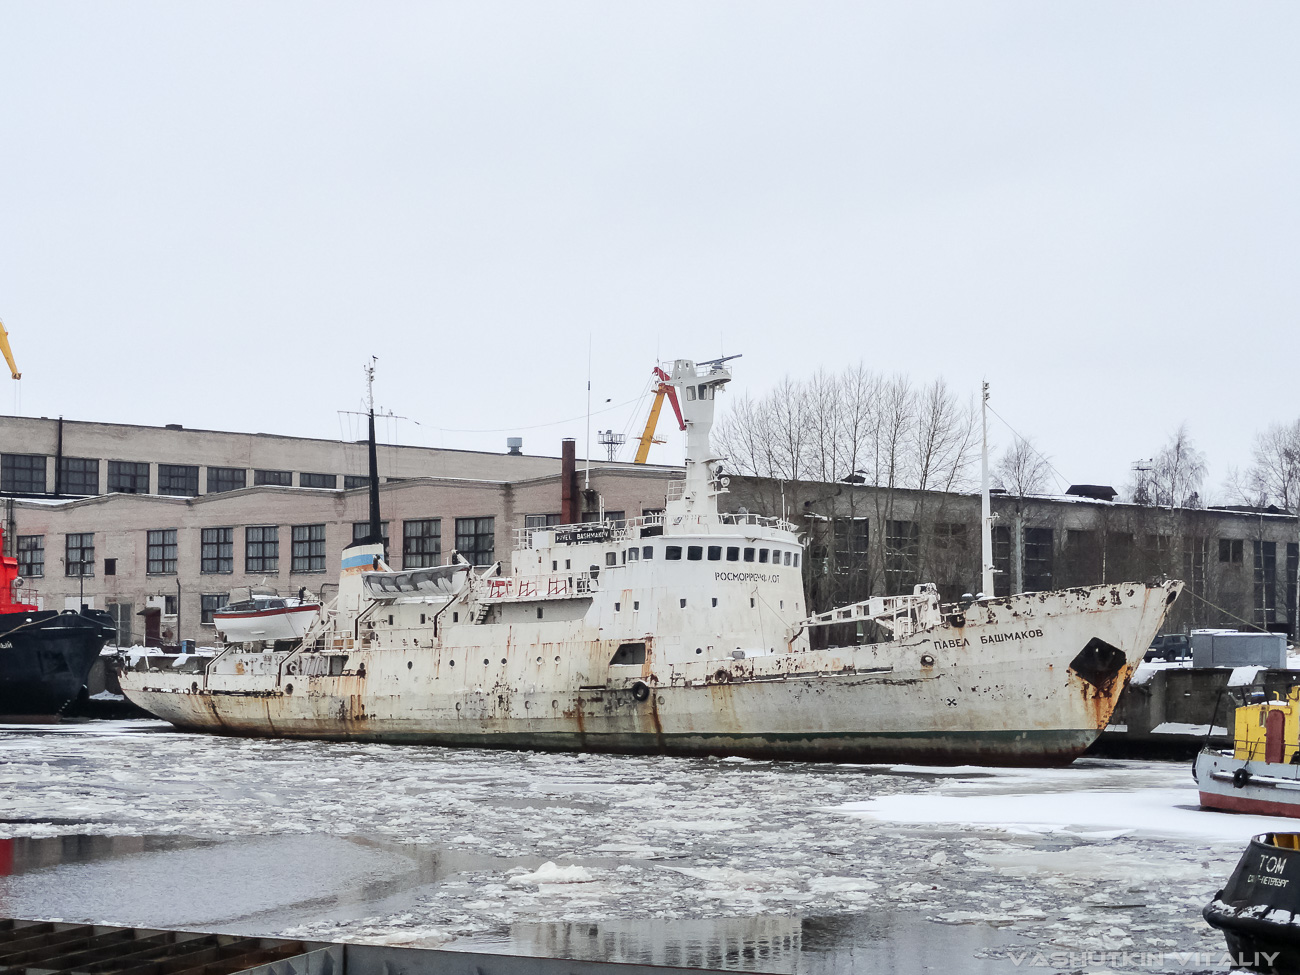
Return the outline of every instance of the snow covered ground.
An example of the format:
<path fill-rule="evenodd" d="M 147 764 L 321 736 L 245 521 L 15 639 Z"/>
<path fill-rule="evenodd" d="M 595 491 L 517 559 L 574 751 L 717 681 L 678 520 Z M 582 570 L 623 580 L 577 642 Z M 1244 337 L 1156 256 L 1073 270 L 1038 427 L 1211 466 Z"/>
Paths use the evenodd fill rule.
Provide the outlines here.
<path fill-rule="evenodd" d="M 893 971 L 1224 971 L 1222 937 L 1202 922 L 1199 911 L 1226 879 L 1252 834 L 1300 822 L 1200 811 L 1187 764 L 1086 760 L 1062 770 L 858 766 L 453 750 L 418 747 L 224 739 L 176 733 L 158 722 L 132 721 L 31 728 L 0 726 L 0 837 L 19 838 L 12 876 L 0 877 L 0 900 L 13 915 L 505 950 L 816 973 L 874 966 Z"/>

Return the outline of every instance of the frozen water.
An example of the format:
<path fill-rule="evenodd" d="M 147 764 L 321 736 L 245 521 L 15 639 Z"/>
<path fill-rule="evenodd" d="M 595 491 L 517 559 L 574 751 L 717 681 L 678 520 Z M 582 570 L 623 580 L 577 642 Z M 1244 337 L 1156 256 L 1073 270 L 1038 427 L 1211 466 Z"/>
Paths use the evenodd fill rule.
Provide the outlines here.
<path fill-rule="evenodd" d="M 1187 764 L 1086 760 L 1060 770 L 860 766 L 457 750 L 423 747 L 230 739 L 177 733 L 157 722 L 94 722 L 80 725 L 0 728 L 0 837 L 139 837 L 124 853 L 33 866 L 0 879 L 0 897 L 11 914 L 148 925 L 189 924 L 281 935 L 551 952 L 667 963 L 689 959 L 764 970 L 820 972 L 872 966 L 891 971 L 1013 971 L 1020 952 L 1223 953 L 1223 938 L 1203 923 L 1199 910 L 1223 884 L 1252 834 L 1295 822 L 1200 811 Z"/>

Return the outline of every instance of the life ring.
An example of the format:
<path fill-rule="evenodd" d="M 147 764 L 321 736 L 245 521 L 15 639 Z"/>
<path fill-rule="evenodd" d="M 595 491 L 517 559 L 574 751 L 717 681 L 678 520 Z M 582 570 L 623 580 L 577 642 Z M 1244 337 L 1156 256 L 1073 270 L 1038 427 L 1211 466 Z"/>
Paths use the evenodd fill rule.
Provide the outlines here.
<path fill-rule="evenodd" d="M 636 701 L 641 702 L 647 701 L 650 696 L 651 692 L 647 684 L 638 681 L 631 686 L 632 695 Z"/>

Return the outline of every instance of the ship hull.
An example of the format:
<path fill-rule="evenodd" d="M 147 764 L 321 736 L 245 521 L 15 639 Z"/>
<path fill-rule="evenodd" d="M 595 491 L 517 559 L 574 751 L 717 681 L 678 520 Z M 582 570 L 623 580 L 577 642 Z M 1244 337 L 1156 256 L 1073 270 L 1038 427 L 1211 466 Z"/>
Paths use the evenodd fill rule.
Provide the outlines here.
<path fill-rule="evenodd" d="M 1202 807 L 1221 811 L 1300 818 L 1300 765 L 1244 760 L 1207 748 L 1197 756 L 1194 772 Z"/>
<path fill-rule="evenodd" d="M 933 764 L 1064 765 L 1082 753 L 1104 728 L 1123 688 L 1180 588 L 1173 584 L 1109 586 L 1016 596 L 953 609 L 941 623 L 890 643 L 656 665 L 652 636 L 643 665 L 611 665 L 613 645 L 586 637 L 580 623 L 565 628 L 468 627 L 437 646 L 401 646 L 295 655 L 268 653 L 227 656 L 197 680 L 159 673 L 124 672 L 122 689 L 134 703 L 182 728 L 235 735 L 405 742 L 452 746 L 862 762 L 909 762 Z"/>
<path fill-rule="evenodd" d="M 48 720 L 55 718 L 82 691 L 91 667 L 114 629 L 110 617 L 101 611 L 90 610 L 83 613 L 25 612 L 0 614 L 0 717 L 11 719 Z"/>

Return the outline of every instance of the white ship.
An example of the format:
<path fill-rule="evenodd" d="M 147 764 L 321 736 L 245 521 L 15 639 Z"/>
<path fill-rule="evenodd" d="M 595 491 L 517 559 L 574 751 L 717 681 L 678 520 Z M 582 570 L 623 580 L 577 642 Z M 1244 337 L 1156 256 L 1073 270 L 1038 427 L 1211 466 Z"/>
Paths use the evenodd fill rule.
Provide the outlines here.
<path fill-rule="evenodd" d="M 686 477 L 669 494 L 664 513 L 612 525 L 586 524 L 520 530 L 508 575 L 459 563 L 399 572 L 384 565 L 382 544 L 357 544 L 344 550 L 338 594 L 292 651 L 231 646 L 199 676 L 127 671 L 120 682 L 131 701 L 182 728 L 238 735 L 415 742 L 440 745 L 853 761 L 1056 765 L 1069 763 L 1104 729 L 1121 692 L 1181 588 L 1181 583 L 1109 585 L 941 605 L 933 586 L 810 615 L 803 599 L 801 542 L 795 526 L 778 519 L 718 512 L 717 497 L 726 487 L 708 447 L 717 392 L 732 378 L 724 364 L 677 361 L 672 372 L 687 423 Z M 893 638 L 867 645 L 811 650 L 807 631 L 815 626 L 872 620 Z"/>

